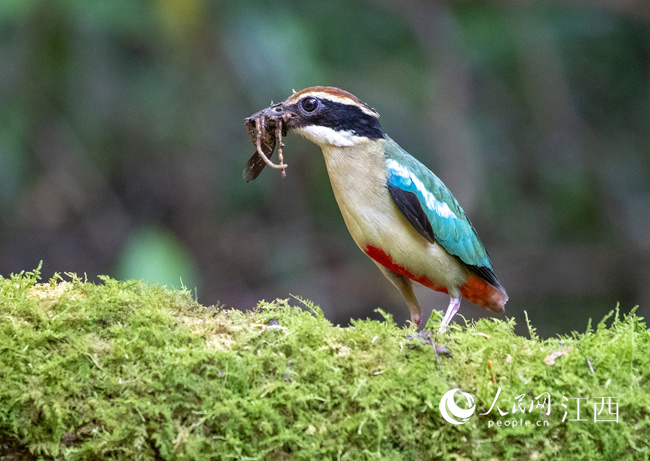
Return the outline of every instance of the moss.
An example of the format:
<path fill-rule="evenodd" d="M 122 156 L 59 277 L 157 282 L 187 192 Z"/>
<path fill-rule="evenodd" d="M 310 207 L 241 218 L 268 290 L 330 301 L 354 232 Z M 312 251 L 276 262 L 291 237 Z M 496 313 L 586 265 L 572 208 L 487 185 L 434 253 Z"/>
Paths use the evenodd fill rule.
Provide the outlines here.
<path fill-rule="evenodd" d="M 79 459 L 199 459 L 210 456 L 220 459 L 408 459 L 547 458 L 553 456 L 581 459 L 644 458 L 648 452 L 650 397 L 650 335 L 643 321 L 633 313 L 621 319 L 617 313 L 588 332 L 541 341 L 530 328 L 530 339 L 513 334 L 514 321 L 486 320 L 454 327 L 441 339 L 453 357 L 440 357 L 410 329 L 397 327 L 388 314 L 383 321 L 360 320 L 345 329 L 329 323 L 319 308 L 301 299 L 260 302 L 258 308 L 248 313 L 197 304 L 189 292 L 104 277 L 101 284 L 89 283 L 70 273 L 40 284 L 38 270 L 0 279 L 0 455 L 15 459 L 29 457 Z M 456 387 L 475 396 L 477 411 L 465 425 L 453 425 L 443 420 L 438 406 L 443 393 Z M 617 397 L 619 422 L 594 422 L 593 406 L 604 396 Z M 544 391 L 551 395 L 551 415 L 527 407 Z M 520 418 L 549 425 L 496 426 Z M 501 417 L 496 409 L 484 416 L 501 387 L 497 406 L 510 414 Z M 526 413 L 512 413 L 512 405 L 522 393 Z M 581 397 L 581 421 L 572 421 L 577 397 Z"/>

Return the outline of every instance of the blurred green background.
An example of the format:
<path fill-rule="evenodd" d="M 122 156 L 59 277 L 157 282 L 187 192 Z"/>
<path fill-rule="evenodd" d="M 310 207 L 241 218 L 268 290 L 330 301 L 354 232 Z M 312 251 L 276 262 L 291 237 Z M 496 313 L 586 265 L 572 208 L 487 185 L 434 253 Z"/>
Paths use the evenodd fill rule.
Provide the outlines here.
<path fill-rule="evenodd" d="M 543 336 L 585 329 L 589 317 L 598 320 L 619 301 L 624 312 L 639 303 L 641 316 L 650 313 L 650 9 L 646 0 L 522 1 L 352 1 L 64 0 L 0 0 L 0 275 L 32 269 L 43 259 L 45 276 L 64 271 L 147 280 L 192 289 L 201 303 L 251 309 L 259 299 L 287 298 L 290 293 L 314 300 L 332 321 L 346 325 L 350 318 L 373 316 L 376 306 L 393 313 L 401 323 L 409 316 L 400 296 L 352 242 L 336 205 L 319 148 L 291 134 L 286 140 L 287 179 L 269 168 L 253 183 L 245 185 L 240 172 L 253 150 L 242 118 L 309 85 L 332 85 L 348 90 L 379 110 L 385 131 L 439 175 L 454 193 L 478 229 L 510 298 L 506 312 L 524 324 L 524 310 Z M 422 288 L 416 292 L 427 309 L 447 307 L 447 297 Z M 459 312 L 469 318 L 486 314 L 467 301 Z"/>

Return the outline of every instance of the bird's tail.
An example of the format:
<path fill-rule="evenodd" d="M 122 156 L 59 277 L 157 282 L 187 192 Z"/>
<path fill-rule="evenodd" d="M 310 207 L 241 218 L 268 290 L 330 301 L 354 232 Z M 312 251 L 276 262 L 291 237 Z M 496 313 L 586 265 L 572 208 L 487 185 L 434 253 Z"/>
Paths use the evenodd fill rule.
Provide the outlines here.
<path fill-rule="evenodd" d="M 499 313 L 504 311 L 506 302 L 508 301 L 508 296 L 504 289 L 500 286 L 494 286 L 472 273 L 468 278 L 466 283 L 460 287 L 461 293 L 464 298 L 484 308 L 487 308 L 495 312 Z"/>

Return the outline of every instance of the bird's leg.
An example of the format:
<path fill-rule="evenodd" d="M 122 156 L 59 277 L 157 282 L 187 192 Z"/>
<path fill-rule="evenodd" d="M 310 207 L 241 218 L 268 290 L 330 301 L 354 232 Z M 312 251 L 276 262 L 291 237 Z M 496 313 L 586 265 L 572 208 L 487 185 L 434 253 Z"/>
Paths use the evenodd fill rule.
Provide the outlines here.
<path fill-rule="evenodd" d="M 416 297 L 413 291 L 411 279 L 391 271 L 373 260 L 387 279 L 400 291 L 406 302 L 411 315 L 411 320 L 414 324 L 419 326 L 421 320 L 422 310 Z"/>
<path fill-rule="evenodd" d="M 447 326 L 450 322 L 452 318 L 459 309 L 461 300 L 459 296 L 450 296 L 450 302 L 439 329 L 438 334 L 441 334 L 445 332 Z"/>

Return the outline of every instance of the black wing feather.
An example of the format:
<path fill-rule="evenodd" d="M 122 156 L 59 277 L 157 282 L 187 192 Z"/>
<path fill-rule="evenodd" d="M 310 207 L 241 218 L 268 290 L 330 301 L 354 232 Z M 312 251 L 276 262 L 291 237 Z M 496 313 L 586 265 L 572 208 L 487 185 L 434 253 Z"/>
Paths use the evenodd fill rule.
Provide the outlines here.
<path fill-rule="evenodd" d="M 496 288 L 502 288 L 502 286 L 498 280 L 496 275 L 494 271 L 487 267 L 482 266 L 478 266 L 465 264 L 469 271 L 478 276 L 487 282 L 491 285 Z"/>
<path fill-rule="evenodd" d="M 426 239 L 431 243 L 435 243 L 435 238 L 431 224 L 422 207 L 416 194 L 412 192 L 406 191 L 395 186 L 388 184 L 387 186 L 393 200 L 401 212 L 415 229 Z"/>

